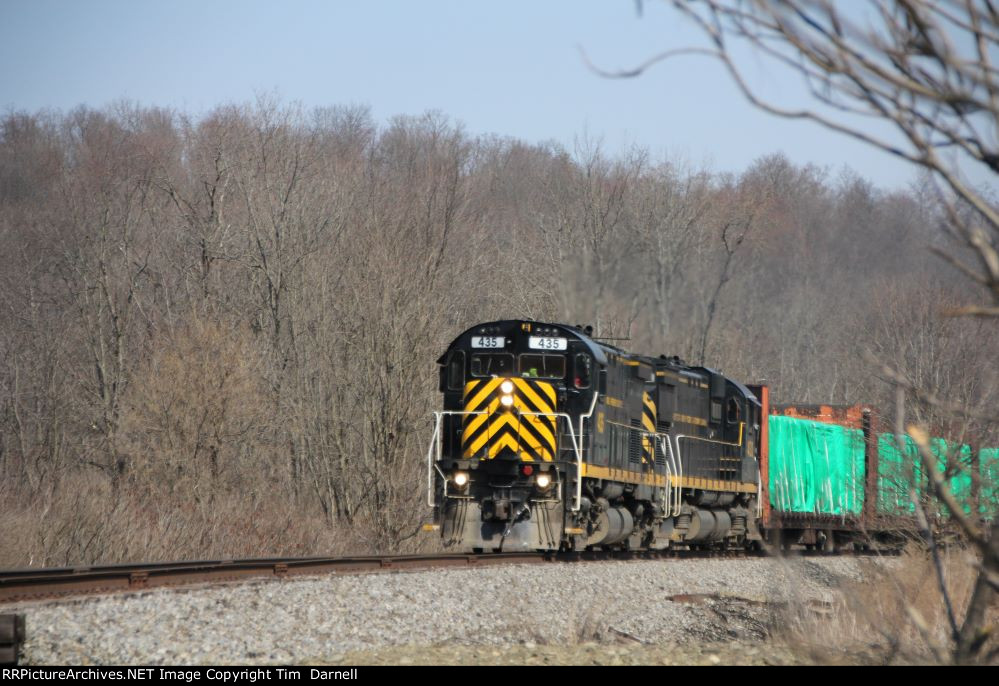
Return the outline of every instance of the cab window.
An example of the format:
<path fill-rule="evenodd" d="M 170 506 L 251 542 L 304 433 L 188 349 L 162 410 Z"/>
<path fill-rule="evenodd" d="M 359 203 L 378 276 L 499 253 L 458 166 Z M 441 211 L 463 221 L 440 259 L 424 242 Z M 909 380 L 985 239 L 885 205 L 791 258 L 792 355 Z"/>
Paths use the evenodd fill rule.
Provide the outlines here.
<path fill-rule="evenodd" d="M 459 390 L 462 388 L 464 379 L 464 371 L 465 355 L 464 351 L 455 351 L 452 354 L 448 364 L 447 383 L 448 389 L 453 390 Z"/>
<path fill-rule="evenodd" d="M 514 367 L 514 359 L 512 354 L 506 353 L 474 353 L 471 358 L 471 375 L 479 377 L 504 376 L 510 375 L 513 371 Z"/>
<path fill-rule="evenodd" d="M 519 372 L 522 377 L 532 378 L 561 379 L 565 377 L 565 360 L 564 356 L 529 354 L 522 354 L 519 358 Z"/>
<path fill-rule="evenodd" d="M 734 397 L 729 397 L 727 405 L 727 423 L 734 424 L 740 421 L 741 416 L 740 405 L 738 399 Z"/>
<path fill-rule="evenodd" d="M 589 388 L 591 384 L 592 360 L 589 355 L 581 353 L 576 355 L 574 362 L 574 374 L 573 383 L 576 388 L 584 389 Z"/>

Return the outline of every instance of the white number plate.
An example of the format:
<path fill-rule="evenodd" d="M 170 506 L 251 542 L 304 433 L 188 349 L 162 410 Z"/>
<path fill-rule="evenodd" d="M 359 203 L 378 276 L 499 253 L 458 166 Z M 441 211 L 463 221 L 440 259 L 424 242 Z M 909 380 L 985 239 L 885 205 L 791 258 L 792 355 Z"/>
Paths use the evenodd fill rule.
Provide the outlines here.
<path fill-rule="evenodd" d="M 533 336 L 529 338 L 529 347 L 533 349 L 565 351 L 567 348 L 567 338 L 557 337 L 539 337 Z"/>
<path fill-rule="evenodd" d="M 473 348 L 478 348 L 499 349 L 504 347 L 505 343 L 504 337 L 494 336 L 482 336 L 478 337 L 473 337 L 471 344 Z"/>

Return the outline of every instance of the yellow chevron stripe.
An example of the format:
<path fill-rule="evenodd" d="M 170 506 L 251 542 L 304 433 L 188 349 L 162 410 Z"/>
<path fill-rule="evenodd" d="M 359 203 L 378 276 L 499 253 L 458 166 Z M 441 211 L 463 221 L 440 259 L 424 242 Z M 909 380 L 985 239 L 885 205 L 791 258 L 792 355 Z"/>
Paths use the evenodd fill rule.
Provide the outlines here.
<path fill-rule="evenodd" d="M 530 413 L 537 411 L 544 413 L 554 413 L 557 392 L 551 384 L 535 382 L 533 386 L 529 380 L 516 377 L 497 377 L 484 381 L 476 379 L 466 383 L 464 393 L 466 398 L 472 397 L 465 404 L 465 411 L 483 413 L 468 416 L 462 432 L 462 444 L 479 434 L 473 443 L 464 448 L 462 457 L 471 458 L 488 445 L 487 454 L 491 459 L 506 447 L 516 452 L 526 461 L 532 461 L 536 458 L 526 450 L 532 450 L 545 461 L 552 461 L 558 443 L 555 434 L 555 418 L 535 415 L 521 416 L 502 407 L 497 389 L 505 380 L 514 383 L 513 407 L 521 412 Z M 508 426 L 514 431 L 495 437 Z M 481 405 L 493 396 L 486 406 Z M 522 425 L 525 420 L 529 422 L 529 426 Z M 528 399 L 535 407 L 528 404 Z"/>
<path fill-rule="evenodd" d="M 527 461 L 533 461 L 533 457 L 530 453 L 522 449 L 525 445 L 539 455 L 543 461 L 552 461 L 552 452 L 547 448 L 541 444 L 532 436 L 526 431 L 518 430 L 518 434 L 521 444 L 521 449 L 519 452 L 521 458 Z M 522 418 L 522 424 L 524 419 L 528 418 Z"/>
<path fill-rule="evenodd" d="M 506 413 L 490 425 L 485 433 L 470 450 L 473 455 L 493 436 L 497 435 L 507 425 L 516 430 L 517 434 L 504 433 L 489 445 L 487 454 L 490 459 L 496 457 L 503 448 L 508 448 L 519 455 L 525 461 L 534 461 L 534 457 L 528 452 L 522 449 L 515 435 L 530 448 L 538 453 L 543 461 L 552 461 L 552 453 L 543 446 L 532 440 L 530 436 L 521 432 L 517 415 Z"/>
<path fill-rule="evenodd" d="M 489 380 L 488 382 L 484 384 L 482 389 L 475 395 L 471 401 L 466 402 L 465 407 L 465 411 L 476 411 L 480 403 L 502 383 L 505 379 L 497 377 Z"/>
<path fill-rule="evenodd" d="M 496 457 L 503 448 L 507 447 L 516 452 L 520 452 L 518 442 L 509 434 L 504 434 L 497 440 L 491 444 L 487 455 L 491 458 Z M 529 455 L 521 453 L 521 457 L 527 461 L 534 461 Z"/>
<path fill-rule="evenodd" d="M 463 394 L 463 398 L 467 398 L 469 394 L 472 390 L 480 384 L 480 380 L 477 379 L 466 382 Z"/>
<path fill-rule="evenodd" d="M 521 450 L 515 435 L 528 447 L 539 453 L 544 461 L 552 461 L 555 445 L 553 441 L 549 448 L 540 443 L 526 431 L 521 428 L 522 422 L 531 418 L 523 418 L 508 411 L 498 415 L 494 415 L 492 422 L 483 433 L 479 435 L 475 442 L 464 451 L 464 457 L 471 458 L 489 442 L 488 454 L 490 458 L 495 457 L 501 448 L 505 446 L 521 455 L 524 459 L 533 460 L 532 456 L 525 451 Z M 514 429 L 515 434 L 504 433 L 495 443 L 491 442 L 507 425 Z"/>
<path fill-rule="evenodd" d="M 502 413 L 497 415 L 493 415 L 489 418 L 492 420 L 485 430 L 478 437 L 466 451 L 469 456 L 474 455 L 505 425 L 509 423 L 512 425 L 513 415 L 508 413 Z"/>
<path fill-rule="evenodd" d="M 537 382 L 537 387 L 543 391 L 549 398 L 551 407 L 554 408 L 556 407 L 556 394 L 554 386 L 552 384 L 543 382 Z"/>
<path fill-rule="evenodd" d="M 490 415 L 496 412 L 500 405 L 500 401 L 499 397 L 494 397 L 485 410 L 485 414 L 473 415 L 468 417 L 468 422 L 465 426 L 462 433 L 462 444 L 475 433 L 481 424 L 489 419 Z"/>
<path fill-rule="evenodd" d="M 552 404 L 544 402 L 531 387 L 528 382 L 522 379 L 516 378 L 513 380 L 517 388 L 535 404 L 541 412 L 552 413 Z"/>
<path fill-rule="evenodd" d="M 623 407 L 623 402 L 619 399 L 609 396 L 605 396 L 605 400 L 608 405 L 615 407 Z"/>
<path fill-rule="evenodd" d="M 648 392 L 643 392 L 642 397 L 644 406 L 642 414 L 642 425 L 646 432 L 655 433 L 655 422 L 656 408 Z M 642 440 L 643 454 L 643 461 L 647 463 L 652 463 L 655 458 L 652 443 L 648 437 L 643 436 Z"/>
<path fill-rule="evenodd" d="M 554 424 L 553 420 L 550 420 L 544 417 L 534 416 L 526 416 L 521 419 L 527 421 L 542 434 L 542 438 L 547 441 L 552 451 L 555 451 L 556 440 L 552 432 L 553 427 L 549 429 L 548 424 Z M 533 411 L 518 397 L 514 397 L 514 406 L 524 412 L 529 412 Z M 519 435 L 524 434 L 518 430 Z"/>

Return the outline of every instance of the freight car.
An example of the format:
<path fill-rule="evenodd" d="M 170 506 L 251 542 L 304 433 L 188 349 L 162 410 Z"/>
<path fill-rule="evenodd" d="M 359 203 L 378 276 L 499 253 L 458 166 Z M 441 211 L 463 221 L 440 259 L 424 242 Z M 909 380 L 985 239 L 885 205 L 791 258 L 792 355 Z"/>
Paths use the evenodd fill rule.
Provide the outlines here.
<path fill-rule="evenodd" d="M 435 414 L 434 432 L 427 458 L 428 505 L 432 506 L 445 546 L 472 552 L 524 550 L 575 550 L 593 547 L 662 549 L 675 544 L 691 546 L 744 546 L 762 540 L 756 523 L 760 510 L 760 431 L 764 411 L 754 390 L 711 369 L 688 365 L 678 358 L 638 356 L 593 338 L 591 328 L 511 320 L 478 324 L 457 337 L 439 360 L 443 410 Z"/>
<path fill-rule="evenodd" d="M 767 539 L 786 547 L 796 543 L 811 547 L 829 549 L 841 546 L 897 545 L 916 532 L 916 503 L 935 527 L 948 530 L 949 512 L 931 495 L 925 468 L 912 439 L 880 430 L 881 413 L 873 406 L 791 405 L 772 407 L 764 396 L 770 414 L 764 430 L 763 489 L 763 508 L 760 525 Z M 958 444 L 934 437 L 930 442 L 937 469 L 965 513 L 987 522 L 995 519 L 999 504 L 999 449 Z"/>
<path fill-rule="evenodd" d="M 476 325 L 457 337 L 438 360 L 443 409 L 435 413 L 433 435 L 427 456 L 427 501 L 446 547 L 469 552 L 603 548 L 660 550 L 671 546 L 729 548 L 800 544 L 817 548 L 899 542 L 899 533 L 914 527 L 911 493 L 926 489 L 913 446 L 878 431 L 877 412 L 868 407 L 803 406 L 771 408 L 766 385 L 746 386 L 710 368 L 688 365 L 676 357 L 635 355 L 593 337 L 591 328 L 508 319 Z M 998 496 L 999 450 L 960 448 L 934 438 L 934 448 L 942 462 L 956 454 L 968 469 L 951 478 L 953 491 L 961 497 L 967 511 L 994 518 Z"/>

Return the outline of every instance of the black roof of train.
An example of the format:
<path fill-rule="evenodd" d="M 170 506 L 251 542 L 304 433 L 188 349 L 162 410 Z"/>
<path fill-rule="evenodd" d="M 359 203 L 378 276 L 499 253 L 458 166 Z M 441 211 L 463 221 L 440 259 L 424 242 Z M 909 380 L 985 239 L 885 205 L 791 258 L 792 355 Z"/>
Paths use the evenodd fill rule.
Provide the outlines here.
<path fill-rule="evenodd" d="M 655 357 L 633 353 L 612 345 L 596 340 L 588 335 L 579 327 L 570 325 L 517 319 L 519 320 L 502 320 L 478 323 L 470 327 L 454 338 L 443 355 L 437 360 L 437 364 L 444 364 L 446 355 L 460 339 L 473 333 L 479 329 L 494 327 L 517 327 L 525 323 L 535 326 L 558 329 L 584 343 L 599 364 L 607 365 L 607 353 L 610 352 L 646 362 L 654 367 L 667 367 L 677 371 L 696 372 L 708 374 L 720 373 L 713 369 L 701 366 L 691 366 L 676 357 L 659 356 Z M 725 377 L 732 383 L 747 397 L 759 403 L 754 393 L 741 383 L 733 379 Z"/>
<path fill-rule="evenodd" d="M 519 326 L 524 323 L 530 324 L 533 326 L 552 327 L 572 336 L 585 344 L 597 362 L 601 364 L 607 364 L 606 350 L 611 350 L 624 354 L 628 352 L 595 341 L 578 328 L 573 326 L 563 324 L 540 322 L 529 320 L 500 320 L 489 322 L 481 322 L 470 327 L 454 338 L 443 355 L 437 360 L 437 364 L 443 364 L 445 355 L 459 340 L 481 328 L 497 326 L 503 327 L 510 326 Z"/>

